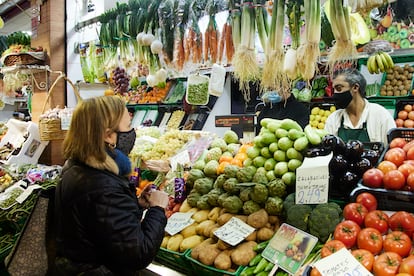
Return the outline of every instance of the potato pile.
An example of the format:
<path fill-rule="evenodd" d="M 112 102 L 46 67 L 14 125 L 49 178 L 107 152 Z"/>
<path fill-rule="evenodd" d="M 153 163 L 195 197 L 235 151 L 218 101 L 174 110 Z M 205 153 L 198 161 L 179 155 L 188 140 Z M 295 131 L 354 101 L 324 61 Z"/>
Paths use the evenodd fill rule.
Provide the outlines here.
<path fill-rule="evenodd" d="M 384 83 L 380 89 L 380 96 L 406 96 L 411 94 L 413 74 L 414 72 L 414 67 L 406 63 L 403 67 L 397 65 L 390 69 L 386 70 L 386 75 Z"/>
<path fill-rule="evenodd" d="M 177 252 L 183 252 L 191 248 L 191 257 L 208 266 L 213 266 L 218 269 L 234 272 L 239 265 L 247 265 L 253 257 L 257 254 L 254 250 L 254 246 L 263 241 L 267 241 L 272 237 L 279 227 L 279 218 L 276 216 L 270 216 L 263 208 L 249 215 L 239 215 L 228 213 L 221 207 L 215 207 L 211 210 L 200 210 L 196 208 L 191 208 L 185 200 L 180 208 L 180 212 L 195 212 L 192 216 L 194 223 L 186 227 L 179 233 L 172 236 L 166 234 L 160 247 Z M 217 238 L 214 234 L 215 230 L 227 223 L 233 216 L 238 218 L 257 230 L 248 236 L 245 240 L 236 246 L 232 246 Z"/>

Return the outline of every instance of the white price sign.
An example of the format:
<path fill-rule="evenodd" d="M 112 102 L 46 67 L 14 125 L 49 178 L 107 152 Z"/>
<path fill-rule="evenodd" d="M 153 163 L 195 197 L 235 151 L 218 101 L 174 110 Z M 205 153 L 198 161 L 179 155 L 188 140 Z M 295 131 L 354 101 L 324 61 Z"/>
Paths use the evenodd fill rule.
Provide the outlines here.
<path fill-rule="evenodd" d="M 173 235 L 175 235 L 188 226 L 194 223 L 194 220 L 191 218 L 193 214 L 193 212 L 181 213 L 183 212 L 177 212 L 173 214 L 172 214 L 170 218 L 168 219 L 167 224 L 165 230 L 168 234 Z"/>
<path fill-rule="evenodd" d="M 217 229 L 214 233 L 218 238 L 231 245 L 234 246 L 241 242 L 243 240 L 249 235 L 254 232 L 255 229 L 247 224 L 241 220 L 237 218 L 233 217 L 226 223 L 221 227 Z"/>

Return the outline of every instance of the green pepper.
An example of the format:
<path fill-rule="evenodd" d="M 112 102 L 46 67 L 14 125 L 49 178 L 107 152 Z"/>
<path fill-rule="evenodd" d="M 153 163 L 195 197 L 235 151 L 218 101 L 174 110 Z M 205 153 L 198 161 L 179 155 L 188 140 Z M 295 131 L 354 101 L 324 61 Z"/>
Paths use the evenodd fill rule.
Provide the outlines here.
<path fill-rule="evenodd" d="M 265 267 L 264 271 L 269 272 L 272 270 L 275 264 L 271 262 L 270 261 L 266 267 Z"/>
<path fill-rule="evenodd" d="M 251 276 L 255 274 L 253 273 L 256 267 L 257 266 L 253 266 L 251 267 L 247 267 L 241 272 L 240 276 Z"/>
<path fill-rule="evenodd" d="M 255 271 L 254 269 L 254 274 L 258 274 L 260 272 L 264 271 L 264 270 L 268 264 L 270 262 L 266 259 L 264 258 L 263 257 L 257 265 Z"/>
<path fill-rule="evenodd" d="M 266 241 L 260 243 L 256 245 L 255 244 L 254 251 L 259 252 L 263 251 L 265 249 L 269 242 L 269 241 L 270 240 Z"/>
<path fill-rule="evenodd" d="M 252 266 L 256 266 L 260 261 L 263 257 L 262 258 L 261 254 L 257 254 L 255 257 L 250 260 L 249 264 L 250 268 Z"/>

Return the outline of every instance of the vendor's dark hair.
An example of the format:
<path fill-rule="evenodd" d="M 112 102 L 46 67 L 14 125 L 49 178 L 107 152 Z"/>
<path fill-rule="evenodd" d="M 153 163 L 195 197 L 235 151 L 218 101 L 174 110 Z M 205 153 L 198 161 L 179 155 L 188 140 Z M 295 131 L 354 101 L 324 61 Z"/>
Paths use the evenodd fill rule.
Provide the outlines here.
<path fill-rule="evenodd" d="M 346 82 L 352 87 L 353 85 L 358 84 L 359 88 L 360 95 L 365 98 L 366 92 L 366 85 L 367 85 L 365 77 L 360 73 L 360 71 L 354 68 L 342 68 L 344 69 L 339 69 L 333 72 L 333 79 L 337 78 L 339 75 L 344 76 Z"/>

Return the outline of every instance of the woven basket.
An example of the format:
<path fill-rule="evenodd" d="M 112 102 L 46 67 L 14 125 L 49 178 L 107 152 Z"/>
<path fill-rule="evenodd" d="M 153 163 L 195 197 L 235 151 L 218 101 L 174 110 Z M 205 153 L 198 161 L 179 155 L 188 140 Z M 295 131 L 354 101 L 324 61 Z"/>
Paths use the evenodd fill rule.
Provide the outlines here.
<path fill-rule="evenodd" d="M 40 139 L 43 141 L 60 140 L 64 140 L 67 130 L 62 130 L 61 125 L 61 118 L 41 118 L 39 121 L 39 129 Z M 69 83 L 73 89 L 76 97 L 78 101 L 82 99 L 76 87 L 65 75 L 60 75 L 55 81 L 50 88 L 42 110 L 42 114 L 45 113 L 46 107 L 51 96 L 57 83 L 61 79 L 63 79 Z"/>
<path fill-rule="evenodd" d="M 4 58 L 3 62 L 5 66 L 22 65 L 43 65 L 45 61 L 44 54 L 44 52 L 35 52 L 31 53 L 28 53 L 10 54 L 4 57 Z"/>

